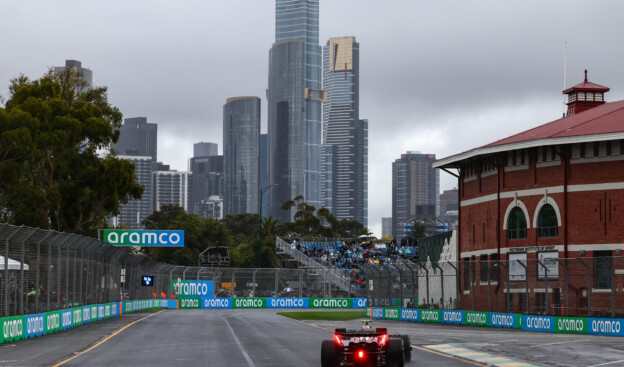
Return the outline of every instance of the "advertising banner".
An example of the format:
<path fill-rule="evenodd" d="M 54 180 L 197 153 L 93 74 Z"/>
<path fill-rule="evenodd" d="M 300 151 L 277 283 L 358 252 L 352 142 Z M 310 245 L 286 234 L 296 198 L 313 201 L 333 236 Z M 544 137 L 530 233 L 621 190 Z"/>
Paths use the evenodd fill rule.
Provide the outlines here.
<path fill-rule="evenodd" d="M 555 327 L 554 331 L 560 333 L 588 334 L 588 325 L 587 318 L 575 317 L 555 317 Z"/>
<path fill-rule="evenodd" d="M 133 311 L 133 302 L 127 302 L 127 301 L 122 304 L 124 304 L 124 308 L 123 313 L 132 313 Z"/>
<path fill-rule="evenodd" d="M 11 317 L 0 319 L 0 324 L 2 332 L 0 335 L 0 344 L 24 339 L 25 335 L 25 324 L 23 316 L 18 316 L 16 317 Z"/>
<path fill-rule="evenodd" d="M 373 307 L 372 310 L 372 318 L 375 319 L 379 319 L 383 320 L 384 316 L 384 308 L 378 307 Z"/>
<path fill-rule="evenodd" d="M 82 325 L 82 309 L 81 307 L 77 307 L 72 309 L 72 318 L 73 322 L 72 327 L 76 327 Z"/>
<path fill-rule="evenodd" d="M 588 328 L 588 334 L 598 335 L 619 336 L 624 336 L 624 319 L 615 319 L 593 318 L 587 318 Z"/>
<path fill-rule="evenodd" d="M 309 307 L 312 308 L 353 308 L 353 300 L 349 298 L 309 298 Z"/>
<path fill-rule="evenodd" d="M 105 304 L 104 307 L 104 318 L 107 319 L 111 317 L 111 305 L 109 304 Z"/>
<path fill-rule="evenodd" d="M 267 308 L 308 308 L 309 302 L 308 298 L 267 298 Z"/>
<path fill-rule="evenodd" d="M 232 299 L 228 298 L 204 298 L 203 300 L 202 298 L 202 303 L 201 308 L 206 309 L 228 309 L 232 308 Z"/>
<path fill-rule="evenodd" d="M 118 302 L 113 302 L 115 303 L 111 303 L 111 317 L 117 317 L 121 314 L 119 314 L 120 307 Z"/>
<path fill-rule="evenodd" d="M 512 328 L 522 328 L 522 319 L 519 315 L 515 314 L 495 313 L 490 313 L 489 320 L 489 326 L 495 327 Z"/>
<path fill-rule="evenodd" d="M 45 335 L 45 313 L 40 314 L 28 315 L 24 317 L 26 328 L 24 335 L 25 339 Z"/>
<path fill-rule="evenodd" d="M 263 308 L 267 308 L 267 298 L 234 298 L 232 308 L 251 308 L 256 309 Z"/>
<path fill-rule="evenodd" d="M 441 311 L 439 310 L 420 310 L 420 314 L 419 314 L 421 323 L 422 322 L 439 323 L 441 323 Z"/>
<path fill-rule="evenodd" d="M 371 316 L 372 310 L 371 312 L 372 308 L 368 307 L 366 309 L 366 317 L 370 318 Z"/>
<path fill-rule="evenodd" d="M 61 330 L 65 330 L 69 329 L 73 327 L 73 322 L 72 315 L 73 311 L 72 309 L 68 309 L 66 310 L 62 310 L 60 311 L 61 323 Z"/>
<path fill-rule="evenodd" d="M 201 308 L 202 303 L 200 298 L 182 298 L 184 299 L 180 299 L 180 309 L 197 309 Z"/>
<path fill-rule="evenodd" d="M 97 314 L 97 320 L 100 321 L 104 319 L 105 317 L 105 308 L 103 304 L 101 304 L 96 306 Z"/>
<path fill-rule="evenodd" d="M 98 320 L 98 306 L 96 305 L 92 305 L 90 306 L 91 310 L 91 315 L 90 319 L 92 322 Z"/>
<path fill-rule="evenodd" d="M 544 316 L 522 315 L 522 329 L 527 330 L 549 332 L 554 332 L 555 322 L 554 317 L 550 316 Z"/>
<path fill-rule="evenodd" d="M 170 290 L 175 291 L 178 298 L 194 298 L 198 297 L 203 298 L 210 298 L 214 296 L 214 288 L 213 281 L 205 280 L 176 280 L 172 279 L 170 282 Z"/>
<path fill-rule="evenodd" d="M 155 247 L 184 247 L 184 230 L 117 230 L 102 230 L 103 241 L 114 246 L 132 246 Z"/>
<path fill-rule="evenodd" d="M 527 271 L 524 266 L 527 266 L 527 253 L 508 253 L 509 263 L 509 281 L 525 281 L 526 277 Z"/>
<path fill-rule="evenodd" d="M 537 264 L 538 272 L 538 280 L 545 280 L 546 274 L 548 272 L 548 280 L 558 280 L 558 267 L 559 265 L 557 261 L 558 257 L 558 252 L 556 251 L 554 252 L 539 252 L 538 257 L 539 261 L 544 265 Z"/>
<path fill-rule="evenodd" d="M 57 332 L 61 330 L 61 325 L 60 312 L 58 311 L 51 311 L 53 312 L 49 312 L 45 313 L 45 335 Z"/>
<path fill-rule="evenodd" d="M 82 309 L 82 322 L 83 324 L 90 323 L 91 321 L 91 307 L 89 306 L 83 306 Z"/>
<path fill-rule="evenodd" d="M 418 314 L 418 310 L 416 309 L 401 309 L 400 319 L 404 321 L 408 321 L 417 322 L 419 321 Z"/>
<path fill-rule="evenodd" d="M 353 308 L 366 308 L 367 304 L 365 303 L 367 302 L 366 298 L 354 298 L 352 302 L 353 302 Z"/>
<path fill-rule="evenodd" d="M 456 310 L 442 310 L 442 323 L 457 324 L 463 324 L 464 322 L 464 311 Z"/>
<path fill-rule="evenodd" d="M 464 324 L 469 325 L 484 326 L 488 326 L 489 324 L 489 316 L 487 312 L 467 311 L 465 311 L 464 316 Z"/>
<path fill-rule="evenodd" d="M 384 319 L 387 320 L 399 320 L 400 318 L 400 313 L 398 308 L 384 308 Z"/>

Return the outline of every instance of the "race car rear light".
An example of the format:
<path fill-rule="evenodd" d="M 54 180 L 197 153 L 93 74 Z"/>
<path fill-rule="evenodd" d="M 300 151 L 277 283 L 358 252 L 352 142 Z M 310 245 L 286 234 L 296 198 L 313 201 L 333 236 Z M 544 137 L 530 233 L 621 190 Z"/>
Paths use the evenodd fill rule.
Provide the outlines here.
<path fill-rule="evenodd" d="M 379 344 L 382 346 L 384 346 L 387 340 L 387 334 L 383 334 L 381 337 Z"/>
<path fill-rule="evenodd" d="M 341 345 L 342 343 L 342 342 L 339 336 L 337 335 L 335 335 L 335 339 L 337 343 L 337 344 Z"/>
<path fill-rule="evenodd" d="M 358 357 L 360 358 L 364 358 L 364 351 L 360 350 L 358 353 Z"/>

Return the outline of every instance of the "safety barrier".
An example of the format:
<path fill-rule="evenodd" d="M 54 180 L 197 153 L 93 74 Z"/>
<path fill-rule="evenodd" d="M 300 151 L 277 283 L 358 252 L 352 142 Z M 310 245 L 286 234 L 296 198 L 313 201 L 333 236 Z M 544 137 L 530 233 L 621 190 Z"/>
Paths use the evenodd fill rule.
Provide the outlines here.
<path fill-rule="evenodd" d="M 481 326 L 509 328 L 545 332 L 601 335 L 612 336 L 624 336 L 624 319 L 593 318 L 513 314 L 456 310 L 416 309 L 371 307 L 366 309 L 366 316 L 373 319 L 450 324 Z"/>

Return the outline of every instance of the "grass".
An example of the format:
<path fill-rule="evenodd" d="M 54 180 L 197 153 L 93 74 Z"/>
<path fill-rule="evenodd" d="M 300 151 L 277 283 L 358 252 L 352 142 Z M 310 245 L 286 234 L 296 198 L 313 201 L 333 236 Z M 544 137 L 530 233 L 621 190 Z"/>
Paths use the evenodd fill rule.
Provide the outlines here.
<path fill-rule="evenodd" d="M 162 308 L 158 307 L 159 308 L 154 307 L 156 308 L 149 308 L 141 310 L 135 311 L 132 313 L 154 313 L 158 312 L 162 310 Z"/>
<path fill-rule="evenodd" d="M 366 318 L 366 310 L 359 310 L 355 311 L 312 311 L 290 312 L 280 312 L 276 314 L 298 320 L 317 320 L 340 321 L 345 321 L 352 320 L 360 318 Z"/>

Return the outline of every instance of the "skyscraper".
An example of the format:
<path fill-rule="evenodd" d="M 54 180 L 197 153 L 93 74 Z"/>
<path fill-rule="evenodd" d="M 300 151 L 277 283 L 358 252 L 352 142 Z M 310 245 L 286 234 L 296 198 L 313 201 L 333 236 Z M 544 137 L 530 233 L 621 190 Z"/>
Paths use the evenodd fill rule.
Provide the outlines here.
<path fill-rule="evenodd" d="M 223 129 L 225 188 L 224 197 L 224 214 L 258 213 L 259 199 L 258 191 L 259 187 L 260 151 L 260 124 L 261 120 L 260 111 L 260 99 L 256 97 L 236 97 L 228 99 L 223 108 Z"/>
<path fill-rule="evenodd" d="M 205 142 L 194 143 L 194 157 L 210 156 L 214 156 L 218 155 L 218 145 L 217 143 Z"/>
<path fill-rule="evenodd" d="M 91 70 L 86 68 L 83 68 L 80 61 L 74 60 L 66 60 L 65 67 L 54 67 L 54 73 L 57 74 L 61 73 L 70 68 L 74 69 L 80 73 L 80 77 L 86 84 L 86 86 L 82 88 L 78 91 L 81 92 L 90 89 L 93 85 L 93 74 Z"/>
<path fill-rule="evenodd" d="M 153 186 L 153 210 L 160 210 L 163 205 L 177 205 L 183 208 L 187 211 L 189 210 L 189 191 L 190 186 L 189 177 L 191 176 L 190 172 L 166 170 L 167 171 L 153 171 Z"/>
<path fill-rule="evenodd" d="M 202 217 L 214 217 L 220 220 L 223 216 L 224 171 L 224 167 L 223 155 L 215 155 L 213 156 L 196 156 L 190 159 L 190 168 L 192 173 L 191 178 L 191 188 L 190 211 Z M 206 153 L 201 151 L 197 153 Z"/>
<path fill-rule="evenodd" d="M 262 190 L 268 187 L 269 183 L 268 174 L 268 138 L 267 134 L 260 134 L 260 173 L 259 177 L 260 181 L 259 190 Z M 270 195 L 266 194 L 265 195 L 261 195 L 262 201 L 261 205 L 262 213 L 261 212 L 262 217 L 266 217 L 268 215 L 269 203 L 268 199 Z"/>
<path fill-rule="evenodd" d="M 271 185 L 279 185 L 279 189 L 269 190 L 269 198 L 270 214 L 283 222 L 291 221 L 295 209 L 289 213 L 281 210 L 282 203 L 299 195 L 303 196 L 306 202 L 318 208 L 320 203 L 321 125 L 321 103 L 327 98 L 321 87 L 321 48 L 318 41 L 319 23 L 319 0 L 276 0 L 276 25 L 275 42 L 270 50 L 269 63 L 269 83 L 268 96 L 269 104 L 268 119 L 269 181 Z"/>
<path fill-rule="evenodd" d="M 153 188 L 153 177 L 152 170 L 153 162 L 151 156 L 129 156 L 121 155 L 117 157 L 132 162 L 135 166 L 135 172 L 136 182 L 144 187 L 144 191 L 141 199 L 135 200 L 131 200 L 121 207 L 119 216 L 112 218 L 109 224 L 118 227 L 124 225 L 131 229 L 139 229 L 143 228 L 142 221 L 152 213 L 154 209 L 152 192 Z"/>
<path fill-rule="evenodd" d="M 439 171 L 433 168 L 432 164 L 435 160 L 435 154 L 421 154 L 417 152 L 408 152 L 392 163 L 392 226 L 393 236 L 397 239 L 403 239 L 410 230 L 409 225 L 412 219 L 425 216 L 432 220 L 439 215 Z"/>
<path fill-rule="evenodd" d="M 120 129 L 120 136 L 117 142 L 112 145 L 113 150 L 118 154 L 137 156 L 150 156 L 153 162 L 157 162 L 157 124 L 153 123 L 148 123 L 146 117 L 124 118 L 124 123 Z"/>
<path fill-rule="evenodd" d="M 339 219 L 355 220 L 367 226 L 367 183 L 368 121 L 359 119 L 359 45 L 354 37 L 329 38 L 323 50 L 323 87 L 327 95 L 327 100 L 323 107 L 323 145 L 332 146 L 333 158 L 332 172 L 323 171 L 323 178 L 332 180 L 321 183 L 324 190 L 329 190 L 330 194 L 321 193 L 325 199 L 323 204 L 328 205 L 331 198 L 331 211 Z M 329 162 L 326 158 L 323 165 L 325 169 L 329 169 Z M 324 158 L 328 157 L 329 150 L 324 150 Z"/>

